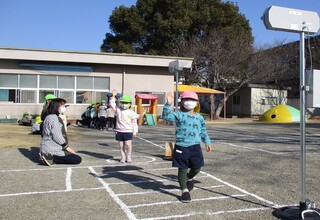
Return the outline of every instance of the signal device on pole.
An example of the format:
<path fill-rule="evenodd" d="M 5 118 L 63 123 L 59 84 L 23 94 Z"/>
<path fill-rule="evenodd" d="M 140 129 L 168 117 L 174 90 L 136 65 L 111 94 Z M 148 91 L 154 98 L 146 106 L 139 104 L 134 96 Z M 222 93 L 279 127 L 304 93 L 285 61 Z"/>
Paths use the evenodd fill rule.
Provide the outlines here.
<path fill-rule="evenodd" d="M 297 9 L 287 8 L 275 6 L 270 6 L 272 7 L 267 8 L 264 13 L 262 19 L 267 29 L 273 30 L 277 30 L 289 32 L 301 32 L 303 31 L 309 33 L 317 33 L 319 29 L 320 21 L 317 12 L 307 11 Z"/>

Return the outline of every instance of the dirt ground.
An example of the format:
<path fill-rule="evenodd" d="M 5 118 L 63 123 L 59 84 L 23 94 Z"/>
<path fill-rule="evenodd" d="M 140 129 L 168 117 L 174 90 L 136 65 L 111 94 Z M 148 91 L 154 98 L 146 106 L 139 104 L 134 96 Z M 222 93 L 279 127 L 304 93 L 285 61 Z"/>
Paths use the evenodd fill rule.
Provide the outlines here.
<path fill-rule="evenodd" d="M 17 124 L 5 123 L 0 123 L 0 148 L 21 147 L 28 147 L 40 145 L 41 137 L 40 135 L 35 135 L 31 133 L 31 126 L 21 126 Z M 76 137 L 78 132 L 75 128 L 74 130 L 73 127 L 69 127 L 68 130 L 68 137 L 70 141 Z"/>

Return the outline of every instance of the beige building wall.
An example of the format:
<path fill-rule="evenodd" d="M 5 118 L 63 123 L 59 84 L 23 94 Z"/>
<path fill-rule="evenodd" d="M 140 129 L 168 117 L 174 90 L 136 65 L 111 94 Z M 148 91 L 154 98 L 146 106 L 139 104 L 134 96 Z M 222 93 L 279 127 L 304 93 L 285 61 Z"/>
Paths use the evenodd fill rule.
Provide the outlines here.
<path fill-rule="evenodd" d="M 120 93 L 124 93 L 134 97 L 137 92 L 160 92 L 164 93 L 168 91 L 173 91 L 174 79 L 173 73 L 169 73 L 168 68 L 170 62 L 177 60 L 183 60 L 185 63 L 185 68 L 190 68 L 192 63 L 192 58 L 167 57 L 120 54 L 96 53 L 86 53 L 62 51 L 53 51 L 35 50 L 11 48 L 0 48 L 0 74 L 62 75 L 81 76 L 110 77 L 109 87 L 104 89 L 110 92 L 115 89 Z M 21 118 L 23 112 L 27 112 L 31 114 L 40 114 L 42 109 L 43 103 L 17 103 L 0 101 L 0 118 L 4 118 L 8 117 L 15 118 Z M 70 72 L 38 70 L 28 67 L 21 66 L 20 64 L 25 62 L 28 63 L 36 63 L 54 65 L 60 65 L 83 66 L 92 68 L 92 72 Z M 71 103 L 66 112 L 72 120 L 80 117 L 85 110 L 88 104 L 79 104 Z M 163 104 L 159 102 L 159 116 L 161 113 Z M 99 102 L 102 100 L 95 100 Z"/>

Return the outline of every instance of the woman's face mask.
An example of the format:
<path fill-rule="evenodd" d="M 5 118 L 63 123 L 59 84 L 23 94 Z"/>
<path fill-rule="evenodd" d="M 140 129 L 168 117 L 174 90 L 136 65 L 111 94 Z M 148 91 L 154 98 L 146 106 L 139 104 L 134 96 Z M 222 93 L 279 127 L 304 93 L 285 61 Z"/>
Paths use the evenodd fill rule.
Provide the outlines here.
<path fill-rule="evenodd" d="M 189 100 L 187 100 L 183 102 L 183 105 L 186 110 L 190 110 L 194 109 L 197 105 L 197 101 Z"/>
<path fill-rule="evenodd" d="M 129 109 L 131 105 L 130 103 L 120 103 L 120 107 L 123 109 Z"/>
<path fill-rule="evenodd" d="M 64 114 L 66 110 L 66 107 L 65 106 L 61 106 L 60 109 L 60 114 Z"/>

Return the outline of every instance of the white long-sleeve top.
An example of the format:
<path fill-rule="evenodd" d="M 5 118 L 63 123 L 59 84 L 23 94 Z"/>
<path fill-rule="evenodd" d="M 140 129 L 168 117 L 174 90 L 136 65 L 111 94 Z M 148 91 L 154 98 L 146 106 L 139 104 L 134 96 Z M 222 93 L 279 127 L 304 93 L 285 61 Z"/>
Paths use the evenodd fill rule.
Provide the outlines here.
<path fill-rule="evenodd" d="M 138 128 L 137 119 L 141 116 L 136 113 L 133 110 L 129 109 L 124 110 L 119 107 L 116 106 L 116 103 L 114 98 L 111 98 L 110 101 L 110 105 L 113 109 L 115 111 L 116 119 L 116 131 L 126 133 L 124 132 L 133 133 L 138 133 Z"/>

